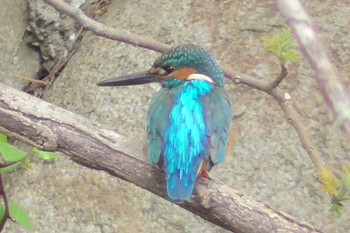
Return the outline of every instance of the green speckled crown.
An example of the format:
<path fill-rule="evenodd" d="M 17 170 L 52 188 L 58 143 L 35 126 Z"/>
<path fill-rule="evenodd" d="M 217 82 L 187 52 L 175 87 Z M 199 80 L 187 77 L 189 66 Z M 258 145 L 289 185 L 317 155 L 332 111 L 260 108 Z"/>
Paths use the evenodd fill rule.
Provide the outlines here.
<path fill-rule="evenodd" d="M 161 67 L 172 66 L 177 70 L 185 68 L 192 68 L 197 70 L 199 74 L 202 74 L 208 76 L 220 86 L 224 86 L 224 76 L 222 71 L 218 63 L 214 57 L 210 52 L 203 48 L 197 45 L 191 44 L 186 44 L 174 47 L 168 50 L 154 62 L 153 67 Z"/>

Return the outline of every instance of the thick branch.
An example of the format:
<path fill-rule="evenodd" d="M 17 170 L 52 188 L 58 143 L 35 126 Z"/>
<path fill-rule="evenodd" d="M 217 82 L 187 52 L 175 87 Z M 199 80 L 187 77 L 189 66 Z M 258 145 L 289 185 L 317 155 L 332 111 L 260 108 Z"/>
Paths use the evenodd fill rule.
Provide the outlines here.
<path fill-rule="evenodd" d="M 301 50 L 314 70 L 318 79 L 318 82 L 321 88 L 322 94 L 326 103 L 333 113 L 336 120 L 336 124 L 340 125 L 345 135 L 350 139 L 350 99 L 349 90 L 339 78 L 335 68 L 332 64 L 328 55 L 312 25 L 311 20 L 298 0 L 276 0 L 280 12 L 292 29 L 294 35 L 298 40 Z"/>
<path fill-rule="evenodd" d="M 89 167 L 106 171 L 113 175 L 136 185 L 166 199 L 164 174 L 160 170 L 131 156 L 142 153 L 141 146 L 114 132 L 105 129 L 100 125 L 91 122 L 87 119 L 34 97 L 11 88 L 0 83 L 0 132 L 24 141 L 47 151 L 59 151 L 69 156 L 72 160 Z M 267 205 L 256 201 L 228 187 L 220 182 L 206 179 L 198 182 L 195 194 L 191 201 L 177 204 L 206 219 L 218 225 L 234 232 L 320 232 L 320 230 L 306 224 L 297 222 L 283 213 L 273 209 Z"/>

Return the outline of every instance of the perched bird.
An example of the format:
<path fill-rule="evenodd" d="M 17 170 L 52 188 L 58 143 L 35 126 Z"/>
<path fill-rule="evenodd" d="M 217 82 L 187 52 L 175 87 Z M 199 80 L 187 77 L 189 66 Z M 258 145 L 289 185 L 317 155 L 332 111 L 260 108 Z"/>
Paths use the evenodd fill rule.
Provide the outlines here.
<path fill-rule="evenodd" d="M 147 122 L 148 142 L 148 157 L 151 164 L 160 166 L 165 168 L 167 193 L 172 200 L 188 200 L 192 195 L 198 174 L 206 175 L 213 165 L 224 162 L 229 135 L 232 111 L 232 103 L 224 88 L 224 75 L 216 60 L 211 53 L 199 46 L 190 44 L 173 47 L 167 51 L 156 60 L 149 71 L 128 75 L 99 82 L 97 86 L 118 86 L 142 84 L 159 81 L 162 87 L 152 99 L 149 109 Z"/>

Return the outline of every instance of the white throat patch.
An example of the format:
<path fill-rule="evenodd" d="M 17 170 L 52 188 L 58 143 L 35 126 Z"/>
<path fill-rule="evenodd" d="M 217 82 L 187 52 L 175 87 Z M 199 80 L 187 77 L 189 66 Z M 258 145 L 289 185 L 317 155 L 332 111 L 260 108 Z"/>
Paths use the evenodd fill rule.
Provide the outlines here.
<path fill-rule="evenodd" d="M 189 80 L 203 80 L 207 81 L 211 83 L 214 83 L 214 81 L 209 77 L 205 75 L 201 74 L 194 73 L 196 74 L 192 74 L 186 79 Z"/>

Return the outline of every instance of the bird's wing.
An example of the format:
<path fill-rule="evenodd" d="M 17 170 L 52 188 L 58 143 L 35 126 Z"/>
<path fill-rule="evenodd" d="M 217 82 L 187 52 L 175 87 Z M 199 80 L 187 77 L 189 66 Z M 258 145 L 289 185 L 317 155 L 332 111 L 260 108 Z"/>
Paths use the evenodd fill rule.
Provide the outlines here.
<path fill-rule="evenodd" d="M 203 97 L 205 121 L 208 139 L 208 147 L 207 154 L 204 156 L 211 159 L 212 165 L 223 162 L 225 157 L 227 145 L 229 138 L 231 120 L 233 108 L 233 104 L 230 99 L 230 98 L 224 89 L 220 87 L 216 87 L 208 94 Z"/>
<path fill-rule="evenodd" d="M 150 163 L 154 165 L 158 164 L 159 166 L 163 166 L 163 159 L 161 155 L 164 145 L 164 135 L 166 130 L 169 125 L 169 116 L 171 108 L 173 105 L 173 96 L 169 93 L 167 89 L 160 89 L 152 99 L 148 113 L 147 129 L 148 133 L 148 158 Z"/>

